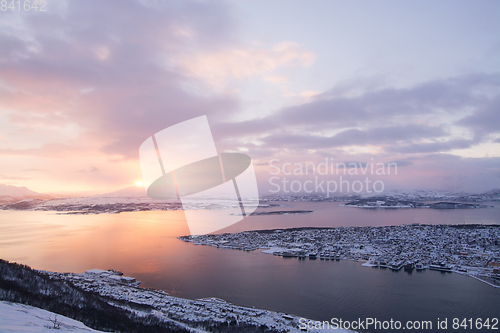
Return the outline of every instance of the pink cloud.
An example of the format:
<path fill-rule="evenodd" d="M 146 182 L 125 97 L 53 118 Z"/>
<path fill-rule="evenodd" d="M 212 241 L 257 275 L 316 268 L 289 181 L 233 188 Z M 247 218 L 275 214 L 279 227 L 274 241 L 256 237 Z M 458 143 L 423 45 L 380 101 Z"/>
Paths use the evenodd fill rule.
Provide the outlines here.
<path fill-rule="evenodd" d="M 229 77 L 239 79 L 257 76 L 265 75 L 280 67 L 293 67 L 297 66 L 304 67 L 310 66 L 314 62 L 316 57 L 314 53 L 305 49 L 295 42 L 283 42 L 268 48 L 253 46 L 235 48 L 223 49 L 207 53 L 197 53 L 190 56 L 183 55 L 174 61 L 177 65 L 192 76 L 205 79 L 212 85 L 218 87 L 223 86 Z M 278 77 L 269 77 L 268 81 L 275 82 Z"/>

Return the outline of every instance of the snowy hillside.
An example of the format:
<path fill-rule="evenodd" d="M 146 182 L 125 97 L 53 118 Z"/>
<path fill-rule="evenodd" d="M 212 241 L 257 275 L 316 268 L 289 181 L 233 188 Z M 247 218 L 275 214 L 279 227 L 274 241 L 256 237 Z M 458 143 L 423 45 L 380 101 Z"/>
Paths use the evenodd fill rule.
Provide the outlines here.
<path fill-rule="evenodd" d="M 160 290 L 138 288 L 139 282 L 135 278 L 125 276 L 119 271 L 94 269 L 81 273 L 63 273 L 34 270 L 24 265 L 0 260 L 0 299 L 39 306 L 41 308 L 58 312 L 100 330 L 113 332 L 141 333 L 146 332 L 153 333 L 176 332 L 197 333 L 208 332 L 231 333 L 262 332 L 275 333 L 282 332 L 299 333 L 301 324 L 310 320 L 292 314 L 240 306 L 215 298 L 208 298 L 193 300 L 172 296 Z M 46 328 L 53 327 L 54 314 L 34 308 L 24 307 L 16 303 L 3 302 L 0 307 L 0 332 L 45 332 Z M 86 327 L 63 316 L 58 316 L 61 325 L 68 329 L 79 324 L 81 329 Z M 309 326 L 308 333 L 318 333 L 322 331 Z M 348 333 L 353 332 L 346 330 L 334 330 L 340 333 Z"/>
<path fill-rule="evenodd" d="M 44 310 L 34 307 L 17 303 L 13 303 L 4 301 L 0 301 L 0 332 L 5 333 L 15 332 L 26 333 L 54 332 L 54 324 L 60 328 L 55 332 L 102 332 L 94 330 L 75 320 Z"/>

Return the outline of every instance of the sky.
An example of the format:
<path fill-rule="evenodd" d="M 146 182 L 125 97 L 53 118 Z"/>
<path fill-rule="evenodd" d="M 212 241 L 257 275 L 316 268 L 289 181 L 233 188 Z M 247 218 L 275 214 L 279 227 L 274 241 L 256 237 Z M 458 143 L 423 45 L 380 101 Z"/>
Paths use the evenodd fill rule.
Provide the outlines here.
<path fill-rule="evenodd" d="M 319 1 L 292 0 L 164 1 L 61 1 L 47 0 L 43 11 L 0 8 L 0 184 L 23 186 L 43 193 L 103 193 L 134 185 L 142 179 L 139 158 L 139 146 L 154 133 L 183 121 L 203 115 L 207 116 L 218 152 L 242 152 L 252 157 L 261 195 L 276 187 L 271 179 L 278 165 L 280 181 L 299 166 L 331 162 L 357 165 L 397 163 L 398 173 L 389 177 L 372 174 L 372 181 L 383 180 L 387 189 L 483 192 L 500 186 L 500 1 L 460 1 Z M 288 179 L 313 180 L 312 176 L 295 173 Z"/>

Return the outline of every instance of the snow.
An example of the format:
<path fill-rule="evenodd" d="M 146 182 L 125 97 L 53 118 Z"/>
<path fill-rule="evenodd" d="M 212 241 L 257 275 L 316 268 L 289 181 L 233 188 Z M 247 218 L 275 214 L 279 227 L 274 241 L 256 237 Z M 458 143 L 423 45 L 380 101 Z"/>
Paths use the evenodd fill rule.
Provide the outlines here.
<path fill-rule="evenodd" d="M 3 301 L 0 301 L 0 332 L 5 333 L 18 332 L 25 333 L 54 332 L 53 324 L 50 319 L 54 320 L 56 318 L 58 323 L 60 321 L 60 328 L 55 332 L 103 332 L 94 330 L 77 321 L 70 318 L 31 306 Z"/>
<path fill-rule="evenodd" d="M 288 249 L 284 247 L 272 247 L 266 250 L 260 251 L 263 253 L 269 254 L 273 254 L 275 252 L 280 252 L 287 251 Z"/>
<path fill-rule="evenodd" d="M 96 293 L 108 299 L 110 305 L 129 310 L 129 302 L 150 306 L 156 308 L 151 312 L 147 310 L 140 310 L 134 311 L 140 316 L 145 316 L 152 313 L 162 322 L 171 322 L 194 332 L 206 332 L 196 327 L 208 320 L 222 324 L 235 320 L 241 324 L 248 324 L 258 326 L 265 325 L 269 328 L 274 328 L 280 331 L 294 333 L 300 333 L 299 325 L 301 317 L 295 315 L 278 312 L 235 305 L 215 297 L 210 297 L 198 300 L 192 300 L 175 297 L 158 290 L 138 288 L 136 284 L 125 283 L 123 280 L 117 283 L 111 276 L 103 278 L 103 275 L 95 274 L 62 273 L 38 271 L 56 279 L 69 281 L 76 286 L 88 292 Z M 312 333 L 323 331 L 311 327 L 307 332 Z M 346 330 L 336 330 L 336 332 L 353 332 Z M 308 322 L 317 322 L 304 318 Z M 86 277 L 82 280 L 82 275 Z"/>
<path fill-rule="evenodd" d="M 109 272 L 104 270 L 98 269 L 90 269 L 92 270 L 88 270 L 84 273 L 93 274 L 95 274 L 100 275 L 104 273 L 109 273 Z"/>

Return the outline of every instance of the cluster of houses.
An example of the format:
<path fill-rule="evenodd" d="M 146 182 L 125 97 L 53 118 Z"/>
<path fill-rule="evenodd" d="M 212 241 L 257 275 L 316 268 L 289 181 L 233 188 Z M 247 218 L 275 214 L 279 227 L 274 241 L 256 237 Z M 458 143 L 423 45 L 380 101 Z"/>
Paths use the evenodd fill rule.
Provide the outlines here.
<path fill-rule="evenodd" d="M 466 225 L 424 225 L 414 224 L 409 225 L 374 227 L 303 228 L 279 230 L 249 231 L 239 233 L 180 237 L 181 240 L 214 247 L 251 251 L 257 249 L 266 249 L 262 252 L 289 257 L 329 260 L 349 259 L 366 261 L 366 266 L 376 266 L 398 270 L 404 268 L 408 270 L 434 269 L 444 271 L 453 271 L 484 278 L 494 285 L 499 284 L 500 252 L 500 226 Z"/>
<path fill-rule="evenodd" d="M 86 271 L 84 277 L 80 277 L 86 282 L 93 283 L 99 280 L 104 281 L 109 284 L 124 284 L 138 286 L 141 282 L 132 277 L 123 276 L 122 272 L 111 270 L 92 269 Z M 80 279 L 77 275 L 76 279 Z"/>
<path fill-rule="evenodd" d="M 231 325 L 235 327 L 234 331 L 238 331 L 238 327 L 248 328 L 253 326 L 257 331 L 264 328 L 276 332 L 300 332 L 299 325 L 300 317 L 283 313 L 239 306 L 227 302 L 221 299 L 212 297 L 195 300 L 185 299 L 168 295 L 166 292 L 159 290 L 139 288 L 140 282 L 132 277 L 126 277 L 120 272 L 112 270 L 91 269 L 83 273 L 69 273 L 43 272 L 55 279 L 67 281 L 83 290 L 98 294 L 107 298 L 112 305 L 129 309 L 129 305 L 133 304 L 136 311 L 144 311 L 144 315 L 153 315 L 161 321 L 174 322 L 188 330 L 199 331 L 204 327 L 208 329 L 222 325 Z M 138 309 L 137 305 L 145 305 Z M 312 333 L 317 330 L 307 330 Z"/>

